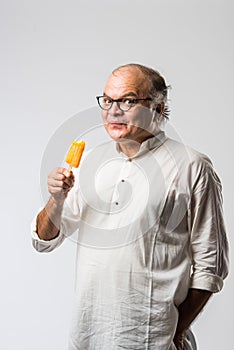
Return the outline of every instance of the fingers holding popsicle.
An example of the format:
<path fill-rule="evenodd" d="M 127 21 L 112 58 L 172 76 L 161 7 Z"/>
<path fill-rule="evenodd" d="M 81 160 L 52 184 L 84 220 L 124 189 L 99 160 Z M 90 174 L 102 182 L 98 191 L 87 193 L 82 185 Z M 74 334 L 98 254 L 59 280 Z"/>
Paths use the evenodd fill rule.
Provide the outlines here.
<path fill-rule="evenodd" d="M 52 170 L 48 177 L 48 190 L 54 200 L 58 203 L 63 203 L 69 192 L 74 185 L 75 179 L 72 171 L 72 167 L 78 167 L 80 163 L 81 157 L 85 147 L 85 143 L 82 139 L 81 141 L 73 141 L 67 154 L 66 159 L 67 164 L 70 164 L 68 169 L 60 167 L 61 168 L 56 168 Z"/>
<path fill-rule="evenodd" d="M 72 171 L 65 168 L 56 168 L 51 171 L 51 172 L 48 177 L 48 190 L 51 195 L 54 199 L 55 201 L 60 202 L 64 201 L 67 196 L 68 193 L 74 185 L 75 180 L 74 175 Z"/>

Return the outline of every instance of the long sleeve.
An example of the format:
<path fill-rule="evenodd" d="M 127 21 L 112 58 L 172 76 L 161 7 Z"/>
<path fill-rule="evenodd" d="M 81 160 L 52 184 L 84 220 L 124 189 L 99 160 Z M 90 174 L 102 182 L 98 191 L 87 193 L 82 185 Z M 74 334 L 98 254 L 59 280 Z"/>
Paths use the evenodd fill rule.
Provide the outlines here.
<path fill-rule="evenodd" d="M 202 159 L 201 167 L 195 182 L 191 199 L 190 214 L 191 240 L 191 251 L 193 259 L 193 270 L 191 278 L 191 288 L 203 289 L 213 292 L 217 292 L 221 290 L 223 285 L 223 279 L 228 275 L 228 244 L 223 217 L 222 200 L 222 187 L 219 179 L 213 168 L 209 158 Z"/>

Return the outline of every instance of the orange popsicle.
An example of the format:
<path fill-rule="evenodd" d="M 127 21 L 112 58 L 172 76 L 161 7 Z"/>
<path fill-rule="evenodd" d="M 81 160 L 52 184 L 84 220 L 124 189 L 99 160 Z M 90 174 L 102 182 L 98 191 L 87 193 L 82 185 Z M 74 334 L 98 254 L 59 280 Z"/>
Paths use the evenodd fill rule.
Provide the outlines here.
<path fill-rule="evenodd" d="M 69 165 L 69 169 L 71 169 L 73 167 L 78 167 L 81 159 L 81 157 L 85 147 L 85 143 L 82 139 L 81 141 L 73 141 L 67 154 L 66 159 L 66 163 L 70 164 Z"/>

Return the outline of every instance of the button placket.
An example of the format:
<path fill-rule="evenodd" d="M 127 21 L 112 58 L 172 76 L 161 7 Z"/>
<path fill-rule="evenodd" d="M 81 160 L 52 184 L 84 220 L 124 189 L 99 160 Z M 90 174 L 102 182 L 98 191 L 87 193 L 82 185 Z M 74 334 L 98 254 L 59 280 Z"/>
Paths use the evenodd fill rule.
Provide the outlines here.
<path fill-rule="evenodd" d="M 112 196 L 113 201 L 116 206 L 120 204 L 118 194 L 119 196 L 118 186 L 121 185 L 121 186 L 124 185 L 125 182 L 129 175 L 130 169 L 129 165 L 131 165 L 131 159 L 130 163 L 128 158 L 126 162 L 126 160 L 123 160 L 123 164 L 121 169 L 120 170 L 119 177 L 115 186 L 113 193 L 113 198 Z M 116 198 L 115 200 L 113 199 Z"/>

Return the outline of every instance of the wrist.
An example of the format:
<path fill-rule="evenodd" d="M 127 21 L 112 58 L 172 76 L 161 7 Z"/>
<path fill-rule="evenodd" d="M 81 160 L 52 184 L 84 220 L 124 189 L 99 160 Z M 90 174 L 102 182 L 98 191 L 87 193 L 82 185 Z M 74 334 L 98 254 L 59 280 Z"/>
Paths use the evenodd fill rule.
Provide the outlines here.
<path fill-rule="evenodd" d="M 189 328 L 189 324 L 181 321 L 179 320 L 177 324 L 176 333 L 177 335 L 181 335 L 182 334 Z"/>
<path fill-rule="evenodd" d="M 51 207 L 57 211 L 58 210 L 62 210 L 65 200 L 65 196 L 64 195 L 61 199 L 61 197 L 57 197 L 51 196 L 49 201 L 51 206 L 53 206 Z"/>

